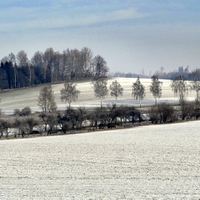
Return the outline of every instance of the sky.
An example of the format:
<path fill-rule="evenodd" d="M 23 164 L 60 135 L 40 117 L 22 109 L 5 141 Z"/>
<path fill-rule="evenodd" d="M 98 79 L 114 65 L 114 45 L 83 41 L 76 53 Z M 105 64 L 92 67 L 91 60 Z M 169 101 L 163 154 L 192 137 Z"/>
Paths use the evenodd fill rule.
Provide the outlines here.
<path fill-rule="evenodd" d="M 36 51 L 40 51 L 44 52 L 47 48 L 51 47 L 56 51 L 62 52 L 63 50 L 76 48 L 80 50 L 84 47 L 90 48 L 93 52 L 93 56 L 100 55 L 107 61 L 110 72 L 139 73 L 143 70 L 146 75 L 153 73 L 163 67 L 166 72 L 172 71 L 180 66 L 184 67 L 189 66 L 189 70 L 200 67 L 200 58 L 199 54 L 200 50 L 200 0 L 99 0 L 16 0 L 0 0 L 0 59 L 12 52 L 16 55 L 21 50 L 26 51 L 30 60 Z"/>

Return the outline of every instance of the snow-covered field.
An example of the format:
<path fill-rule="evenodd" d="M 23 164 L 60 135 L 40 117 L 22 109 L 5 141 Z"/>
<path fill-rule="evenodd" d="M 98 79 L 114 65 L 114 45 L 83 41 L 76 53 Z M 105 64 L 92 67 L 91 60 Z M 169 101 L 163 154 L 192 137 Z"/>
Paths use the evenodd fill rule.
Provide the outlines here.
<path fill-rule="evenodd" d="M 33 110 L 39 110 L 37 103 L 39 92 L 42 86 L 28 88 L 16 90 L 1 93 L 0 100 L 1 98 L 0 107 L 4 111 L 10 112 L 16 108 L 21 109 L 29 105 Z M 85 107 L 89 106 L 91 107 L 100 105 L 100 101 L 95 98 L 92 85 L 90 81 L 86 82 L 79 82 L 77 85 L 77 89 L 81 91 L 78 101 L 72 103 L 72 106 L 85 106 Z M 124 93 L 123 96 L 118 98 L 117 104 L 121 104 L 138 105 L 138 101 L 134 100 L 132 96 L 132 84 L 137 80 L 134 78 L 114 78 L 108 80 L 108 88 L 112 81 L 117 80 L 121 85 L 124 89 Z M 171 102 L 178 102 L 178 98 L 175 98 L 170 86 L 171 82 L 170 80 L 160 80 L 163 82 L 162 89 L 162 96 L 160 101 Z M 145 85 L 146 91 L 146 95 L 141 104 L 154 104 L 154 99 L 152 95 L 149 90 L 149 87 L 151 83 L 151 79 L 141 79 L 141 83 Z M 62 87 L 63 89 L 63 84 L 56 84 L 52 86 L 55 94 L 57 104 L 59 109 L 66 108 L 66 104 L 61 102 L 60 97 L 60 91 Z M 113 96 L 111 97 L 109 92 L 109 94 L 104 100 L 103 104 L 116 103 Z M 188 96 L 188 100 L 192 100 L 195 96 L 194 92 L 190 92 Z"/>
<path fill-rule="evenodd" d="M 156 125 L 138 127 L 129 129 L 104 131 L 62 136 L 53 136 L 36 138 L 9 140 L 0 140 L 0 199 L 18 200 L 27 199 L 49 200 L 74 199 L 163 199 L 200 199 L 200 125 L 199 121 L 176 124 Z"/>

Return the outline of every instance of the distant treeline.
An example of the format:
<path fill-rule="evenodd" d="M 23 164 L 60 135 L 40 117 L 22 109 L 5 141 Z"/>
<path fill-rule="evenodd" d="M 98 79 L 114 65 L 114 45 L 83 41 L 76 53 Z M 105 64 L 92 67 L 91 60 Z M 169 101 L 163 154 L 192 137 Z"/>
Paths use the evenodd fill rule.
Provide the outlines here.
<path fill-rule="evenodd" d="M 116 77 L 136 78 L 139 76 L 141 78 L 150 78 L 154 75 L 158 76 L 161 79 L 168 79 L 172 80 L 177 77 L 182 76 L 187 80 L 193 80 L 194 76 L 193 77 L 194 73 L 195 70 L 190 72 L 189 69 L 189 68 L 187 65 L 185 68 L 182 66 L 181 66 L 177 68 L 179 69 L 169 72 L 165 72 L 165 69 L 162 67 L 158 70 L 152 74 L 147 75 L 143 72 L 145 71 L 143 69 L 142 72 L 138 74 L 129 72 L 130 73 L 126 73 L 120 72 L 112 73 L 111 76 Z"/>
<path fill-rule="evenodd" d="M 63 53 L 53 51 L 53 48 L 49 48 L 44 52 L 37 51 L 29 61 L 28 57 L 26 52 L 22 50 L 15 55 L 11 53 L 7 56 L 1 59 L 0 72 L 0 89 L 8 89 L 24 87 L 31 86 L 39 84 L 48 83 L 54 83 L 60 81 L 72 80 L 76 80 L 84 78 L 95 77 L 99 77 L 106 76 L 109 70 L 106 62 L 102 56 L 98 55 L 94 57 L 92 52 L 89 48 L 85 47 L 80 50 L 76 49 L 68 49 L 62 52 Z"/>

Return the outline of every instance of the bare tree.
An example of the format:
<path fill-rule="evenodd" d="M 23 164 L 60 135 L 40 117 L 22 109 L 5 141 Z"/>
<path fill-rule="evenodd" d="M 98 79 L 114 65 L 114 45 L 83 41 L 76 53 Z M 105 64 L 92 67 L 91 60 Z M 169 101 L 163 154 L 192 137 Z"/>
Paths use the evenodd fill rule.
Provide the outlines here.
<path fill-rule="evenodd" d="M 173 106 L 167 103 L 162 103 L 158 104 L 158 105 L 155 110 L 157 110 L 158 114 L 159 112 L 160 123 L 173 122 L 175 119 L 175 110 Z"/>
<path fill-rule="evenodd" d="M 19 67 L 26 67 L 28 69 L 29 81 L 29 85 L 33 84 L 32 83 L 33 75 L 33 70 L 30 62 L 27 56 L 27 53 L 25 51 L 21 50 L 22 51 L 19 51 L 16 57 L 17 65 Z"/>
<path fill-rule="evenodd" d="M 5 132 L 5 134 L 8 139 L 8 136 L 10 132 L 10 128 L 12 128 L 12 124 L 13 124 L 10 118 L 1 117 L 0 120 L 0 139 L 2 137 Z"/>
<path fill-rule="evenodd" d="M 25 51 L 21 50 L 22 51 L 19 51 L 16 57 L 16 59 L 18 67 L 24 67 L 28 66 L 29 60 L 28 61 L 27 53 Z"/>
<path fill-rule="evenodd" d="M 14 118 L 14 123 L 13 124 L 14 128 L 18 129 L 17 133 L 16 131 L 15 134 L 15 138 L 17 134 L 20 135 L 21 133 L 22 127 L 24 126 L 23 122 L 22 118 L 23 120 L 23 117 L 17 116 Z"/>
<path fill-rule="evenodd" d="M 188 87 L 186 82 L 184 76 L 180 76 L 176 77 L 172 82 L 171 84 L 172 92 L 173 90 L 175 96 L 177 96 L 178 94 L 179 98 L 179 102 L 180 104 L 185 101 L 185 97 L 187 90 L 188 92 Z"/>
<path fill-rule="evenodd" d="M 54 53 L 54 63 L 53 61 L 54 65 L 52 77 L 53 82 L 54 81 L 58 81 L 60 77 L 60 70 L 61 60 L 62 54 L 57 51 L 57 52 Z"/>
<path fill-rule="evenodd" d="M 40 108 L 41 108 L 43 112 L 47 112 L 47 111 L 49 112 L 56 111 L 57 107 L 55 100 L 54 92 L 53 91 L 51 86 L 49 84 L 48 86 L 44 86 L 40 91 L 38 98 L 38 106 L 40 106 Z"/>
<path fill-rule="evenodd" d="M 102 107 L 102 101 L 104 97 L 105 99 L 105 97 L 108 93 L 107 84 L 107 80 L 103 78 L 99 78 L 101 79 L 98 79 L 94 81 L 93 82 L 94 94 L 96 98 L 100 99 L 101 103 L 101 109 Z"/>
<path fill-rule="evenodd" d="M 16 58 L 14 54 L 12 53 L 10 53 L 8 57 L 9 61 L 10 62 L 11 62 L 14 69 L 14 86 L 16 89 L 17 85 L 17 71 Z"/>
<path fill-rule="evenodd" d="M 46 76 L 46 81 L 49 82 L 53 82 L 53 77 L 55 69 L 55 54 L 56 54 L 53 49 L 54 48 L 47 48 L 45 52 L 44 53 L 43 60 L 44 58 L 44 67 L 46 70 L 46 75 L 49 75 L 48 77 Z"/>
<path fill-rule="evenodd" d="M 46 66 L 44 62 L 44 54 L 41 52 L 38 51 L 36 52 L 35 53 L 31 60 L 31 64 L 36 70 L 37 68 L 37 72 L 38 70 L 40 74 L 40 81 L 43 82 L 46 80 L 46 76 L 47 72 Z"/>
<path fill-rule="evenodd" d="M 65 82 L 64 84 L 64 88 L 61 89 L 61 100 L 67 103 L 68 103 L 69 109 L 72 102 L 77 100 L 78 98 L 79 93 L 80 95 L 80 91 L 76 89 L 76 84 L 75 84 L 71 82 Z"/>
<path fill-rule="evenodd" d="M 24 117 L 24 122 L 27 126 L 27 134 L 30 134 L 33 130 L 34 127 L 39 125 L 40 123 L 38 117 L 32 116 L 26 116 L 28 117 Z"/>
<path fill-rule="evenodd" d="M 184 119 L 192 117 L 192 116 L 194 112 L 194 104 L 185 100 L 184 99 L 181 103 L 180 109 L 181 113 L 181 117 L 183 121 Z"/>
<path fill-rule="evenodd" d="M 108 71 L 107 63 L 104 59 L 104 58 L 98 55 L 96 56 L 95 56 L 93 60 L 94 74 L 96 77 L 105 77 L 107 75 Z"/>
<path fill-rule="evenodd" d="M 38 51 L 36 52 L 35 53 L 31 60 L 31 64 L 34 66 L 41 67 L 42 69 L 43 65 L 43 61 L 44 63 L 43 57 L 43 53 Z"/>
<path fill-rule="evenodd" d="M 161 80 L 160 82 L 157 75 L 155 75 L 151 77 L 152 81 L 150 87 L 150 91 L 154 97 L 155 99 L 155 105 L 157 105 L 157 102 L 160 97 L 161 97 L 162 93 L 162 87 L 161 89 L 162 85 L 162 84 Z"/>
<path fill-rule="evenodd" d="M 64 81 L 67 77 L 67 62 L 69 57 L 67 51 L 63 51 L 63 52 L 60 57 L 59 74 L 60 72 L 59 76 L 60 75 L 62 81 Z"/>
<path fill-rule="evenodd" d="M 83 65 L 81 61 L 81 52 L 77 49 L 75 49 L 71 52 L 73 52 L 73 78 L 77 79 L 81 77 L 83 73 Z"/>
<path fill-rule="evenodd" d="M 110 91 L 111 89 L 110 95 L 115 97 L 116 101 L 117 101 L 118 96 L 122 96 L 123 95 L 123 91 L 124 89 L 123 88 L 117 80 L 115 80 L 115 82 L 114 80 L 110 86 Z"/>
<path fill-rule="evenodd" d="M 90 49 L 86 47 L 84 47 L 81 51 L 81 57 L 83 68 L 83 72 L 85 77 L 91 76 L 92 71 L 91 70 L 91 66 L 93 54 L 91 50 L 92 49 Z"/>
<path fill-rule="evenodd" d="M 57 117 L 58 116 L 54 113 L 53 113 L 46 115 L 46 121 L 48 125 L 49 130 L 48 128 L 48 134 L 50 134 L 56 131 L 58 122 Z"/>
<path fill-rule="evenodd" d="M 199 107 L 200 99 L 199 95 L 200 87 L 200 69 L 195 69 L 192 73 L 192 75 L 193 79 L 192 84 L 190 89 L 196 92 L 195 102 L 196 106 L 197 109 Z"/>
<path fill-rule="evenodd" d="M 144 99 L 145 95 L 145 86 L 141 84 L 139 76 L 134 84 L 133 82 L 132 89 L 132 96 L 137 100 L 139 100 L 140 108 L 141 106 L 141 100 Z"/>
<path fill-rule="evenodd" d="M 73 50 L 71 50 L 67 49 L 67 50 L 63 52 L 63 69 L 62 67 L 65 77 L 65 79 L 66 77 L 68 81 L 71 81 L 71 79 L 73 72 L 74 63 L 73 54 Z"/>
<path fill-rule="evenodd" d="M 79 107 L 77 110 L 77 117 L 78 115 L 77 120 L 77 128 L 82 129 L 83 124 L 84 120 L 87 120 L 89 114 L 87 109 L 84 107 Z"/>

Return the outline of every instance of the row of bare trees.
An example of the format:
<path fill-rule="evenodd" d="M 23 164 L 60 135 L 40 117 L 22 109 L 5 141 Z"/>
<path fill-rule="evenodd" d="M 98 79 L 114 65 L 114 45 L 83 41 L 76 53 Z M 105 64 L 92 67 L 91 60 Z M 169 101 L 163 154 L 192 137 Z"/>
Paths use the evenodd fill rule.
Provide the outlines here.
<path fill-rule="evenodd" d="M 56 105 L 54 93 L 50 84 L 42 88 L 39 93 L 38 100 L 38 105 L 42 110 L 44 112 L 52 112 L 57 110 L 57 105 Z M 68 107 L 70 108 L 72 102 L 76 101 L 77 100 L 80 93 L 80 91 L 76 88 L 76 84 L 72 82 L 65 82 L 63 87 L 60 91 L 60 97 L 61 101 L 67 103 Z M 101 109 L 102 107 L 102 103 L 103 99 L 108 93 L 107 80 L 104 78 L 97 78 L 99 79 L 94 79 L 92 83 L 93 84 L 94 94 L 96 98 L 100 99 Z M 110 95 L 115 97 L 116 101 L 118 97 L 123 95 L 123 89 L 121 85 L 117 81 L 113 81 L 111 85 L 110 86 Z"/>
<path fill-rule="evenodd" d="M 59 81 L 65 81 L 76 80 L 88 77 L 101 77 L 106 76 L 109 70 L 106 62 L 104 58 L 99 55 L 93 57 L 93 53 L 91 49 L 85 47 L 80 50 L 76 49 L 69 49 L 65 50 L 61 53 L 52 49 L 54 48 L 49 48 L 44 52 L 37 51 L 30 60 L 26 52 L 22 50 L 15 55 L 11 53 L 7 56 L 1 59 L 0 76 L 0 89 L 8 89 L 21 87 L 30 86 L 42 83 L 51 83 Z"/>
<path fill-rule="evenodd" d="M 190 118 L 198 119 L 200 116 L 200 111 L 195 109 L 194 108 L 194 104 L 190 103 L 187 104 L 183 107 L 178 108 L 171 105 L 167 103 L 158 103 L 155 107 L 155 105 L 143 111 L 146 114 L 141 114 L 141 112 L 133 107 L 124 106 L 122 105 L 118 106 L 115 104 L 105 106 L 102 108 L 87 109 L 83 107 L 80 107 L 76 109 L 69 107 L 64 111 L 58 111 L 35 113 L 31 114 L 31 112 L 15 112 L 13 116 L 9 116 L 1 115 L 0 120 L 0 138 L 4 137 L 8 138 L 9 137 L 28 137 L 32 134 L 48 135 L 53 134 L 62 134 L 71 133 L 72 131 L 83 130 L 83 129 L 89 131 L 98 129 L 121 128 L 134 125 L 143 122 L 149 121 L 154 124 L 161 123 L 168 123 L 183 120 Z M 22 110 L 28 110 L 26 107 Z"/>
<path fill-rule="evenodd" d="M 180 106 L 181 105 L 183 105 L 187 102 L 186 97 L 189 92 L 194 91 L 196 95 L 195 98 L 195 104 L 197 109 L 200 105 L 200 98 L 199 94 L 200 90 L 200 70 L 198 69 L 196 69 L 193 73 L 193 79 L 189 84 L 186 80 L 184 76 L 179 76 L 174 78 L 172 81 L 170 86 L 173 92 L 175 97 L 178 97 Z M 155 105 L 157 105 L 158 100 L 161 98 L 162 94 L 162 85 L 163 83 L 159 80 L 158 76 L 155 75 L 150 78 L 152 79 L 150 87 L 150 94 L 151 92 L 155 100 Z M 145 95 L 145 87 L 140 81 L 139 76 L 134 84 L 133 82 L 132 91 L 132 95 L 133 95 L 135 99 L 139 100 L 140 108 L 141 106 L 141 100 L 144 99 Z"/>
<path fill-rule="evenodd" d="M 9 116 L 1 115 L 0 120 L 0 137 L 6 136 L 4 137 L 8 138 L 10 134 L 10 136 L 15 137 L 27 137 L 31 134 L 44 134 L 61 133 L 65 134 L 69 131 L 78 130 L 82 130 L 83 128 L 87 128 L 87 130 L 93 130 L 105 128 L 114 128 L 117 126 L 121 126 L 125 124 L 132 124 L 137 121 L 144 121 L 140 114 L 140 112 L 133 107 L 119 106 L 115 104 L 101 108 L 97 108 L 89 110 L 83 107 L 80 107 L 76 109 L 69 107 L 64 111 L 58 111 L 35 113 L 26 113 L 26 115 L 22 115 L 21 111 L 19 112 L 15 112 L 13 116 Z"/>
<path fill-rule="evenodd" d="M 173 92 L 175 96 L 178 96 L 180 105 L 184 105 L 186 102 L 186 96 L 187 92 L 192 91 L 196 91 L 196 100 L 195 98 L 196 108 L 200 107 L 199 106 L 199 97 L 200 83 L 196 78 L 192 83 L 188 84 L 184 77 L 180 76 L 172 80 L 171 87 Z M 54 100 L 53 92 L 51 86 L 46 86 L 41 89 L 38 99 L 38 104 L 42 109 L 44 111 L 56 110 L 56 104 Z M 61 100 L 66 103 L 70 106 L 72 102 L 77 100 L 80 93 L 80 91 L 76 89 L 76 84 L 72 82 L 64 82 L 64 88 L 61 89 Z M 93 84 L 94 94 L 96 98 L 100 99 L 101 109 L 102 107 L 102 102 L 104 97 L 107 96 L 109 91 L 107 85 L 107 79 L 103 78 L 93 79 Z M 162 95 L 162 83 L 157 76 L 152 76 L 152 80 L 149 88 L 155 100 L 155 106 L 158 102 Z M 139 76 L 132 86 L 132 95 L 134 99 L 138 100 L 141 108 L 141 101 L 145 96 L 145 86 L 141 82 Z M 119 96 L 123 96 L 123 88 L 119 82 L 115 80 L 111 84 L 109 88 L 110 90 L 110 95 L 114 97 L 116 101 Z"/>

